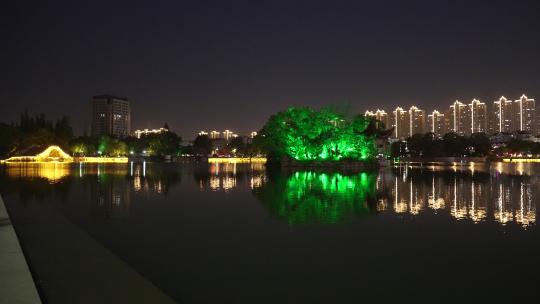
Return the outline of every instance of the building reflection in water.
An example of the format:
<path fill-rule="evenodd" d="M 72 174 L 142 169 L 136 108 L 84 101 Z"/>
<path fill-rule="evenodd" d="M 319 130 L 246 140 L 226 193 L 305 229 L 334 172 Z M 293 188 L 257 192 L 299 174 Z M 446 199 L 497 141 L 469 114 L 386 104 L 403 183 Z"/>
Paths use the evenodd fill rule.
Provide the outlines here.
<path fill-rule="evenodd" d="M 90 204 L 91 213 L 95 219 L 101 219 L 106 220 L 128 216 L 131 205 L 131 192 L 130 181 L 121 175 L 105 175 L 101 174 L 96 176 L 89 176 L 88 179 L 94 179 L 89 182 L 90 194 L 91 197 Z"/>
<path fill-rule="evenodd" d="M 536 196 L 540 194 L 539 177 L 533 173 L 540 168 L 538 164 L 510 163 L 495 163 L 491 164 L 467 163 L 417 165 L 409 164 L 383 169 L 377 174 L 368 174 L 369 178 L 354 175 L 308 172 L 293 174 L 267 172 L 263 163 L 225 163 L 154 164 L 144 162 L 123 164 L 22 164 L 1 166 L 1 190 L 5 193 L 14 192 L 26 200 L 34 197 L 40 199 L 53 195 L 67 198 L 71 188 L 80 184 L 90 190 L 91 206 L 92 213 L 103 218 L 114 218 L 129 214 L 132 196 L 140 194 L 147 195 L 167 195 L 171 188 L 180 182 L 182 170 L 188 170 L 195 180 L 195 187 L 202 191 L 228 192 L 235 189 L 249 189 L 273 212 L 282 217 L 290 217 L 288 221 L 293 224 L 311 220 L 330 223 L 344 219 L 349 214 L 391 213 L 400 216 L 447 215 L 459 221 L 470 221 L 474 223 L 495 222 L 504 225 L 516 224 L 526 228 L 535 224 L 537 215 Z"/>
<path fill-rule="evenodd" d="M 40 200 L 47 198 L 48 196 L 61 194 L 62 200 L 67 200 L 69 194 L 75 187 L 77 192 L 82 192 L 88 199 L 90 212 L 95 219 L 108 219 L 128 216 L 133 193 L 138 193 L 166 195 L 171 188 L 180 181 L 180 169 L 176 164 L 156 164 L 150 167 L 146 162 L 142 163 L 116 164 L 90 164 L 40 163 L 8 164 L 1 166 L 0 181 L 2 185 L 1 189 L 3 193 L 15 192 L 26 201 L 33 198 Z"/>
<path fill-rule="evenodd" d="M 450 169 L 433 166 L 415 167 L 407 165 L 380 173 L 377 183 L 378 192 L 387 193 L 381 197 L 377 205 L 377 210 L 381 212 L 392 212 L 398 214 L 418 215 L 425 211 L 435 213 L 446 213 L 458 220 L 470 220 L 475 223 L 490 221 L 494 221 L 504 225 L 511 223 L 516 223 L 526 228 L 535 223 L 536 217 L 536 205 L 533 194 L 539 192 L 537 188 L 533 189 L 533 185 L 538 185 L 538 177 L 525 175 L 526 170 L 521 163 L 508 169 L 511 174 L 506 174 L 502 164 L 496 164 L 483 170 L 474 165 L 462 166 L 454 164 Z"/>
<path fill-rule="evenodd" d="M 202 191 L 210 190 L 211 191 L 220 191 L 227 192 L 237 188 L 246 188 L 253 189 L 262 186 L 266 178 L 265 167 L 264 163 L 260 162 L 247 163 L 225 162 L 212 162 L 195 168 L 194 177 L 198 184 L 199 189 Z"/>

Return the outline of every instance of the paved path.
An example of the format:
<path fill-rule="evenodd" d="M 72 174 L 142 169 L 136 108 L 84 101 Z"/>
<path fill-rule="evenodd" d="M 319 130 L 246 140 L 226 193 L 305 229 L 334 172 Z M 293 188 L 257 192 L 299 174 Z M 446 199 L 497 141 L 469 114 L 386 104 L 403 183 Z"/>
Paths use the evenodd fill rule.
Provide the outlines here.
<path fill-rule="evenodd" d="M 13 227 L 1 196 L 0 194 L 0 304 L 14 304 L 41 303 L 38 293 L 27 264 L 16 234 Z"/>

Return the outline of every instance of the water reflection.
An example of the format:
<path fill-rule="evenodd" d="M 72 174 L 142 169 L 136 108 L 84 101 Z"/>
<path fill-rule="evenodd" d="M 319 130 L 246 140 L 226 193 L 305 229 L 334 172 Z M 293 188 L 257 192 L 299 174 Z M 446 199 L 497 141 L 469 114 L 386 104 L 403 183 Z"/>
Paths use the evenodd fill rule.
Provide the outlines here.
<path fill-rule="evenodd" d="M 89 211 L 96 218 L 111 219 L 128 216 L 135 196 L 146 202 L 165 199 L 169 192 L 180 184 L 182 175 L 189 175 L 188 182 L 176 195 L 182 197 L 184 191 L 224 193 L 235 191 L 247 193 L 244 198 L 250 202 L 253 196 L 265 206 L 269 212 L 291 224 L 312 223 L 337 223 L 357 216 L 377 213 L 384 215 L 419 217 L 426 216 L 446 217 L 459 221 L 469 221 L 473 223 L 493 222 L 503 226 L 514 225 L 528 228 L 535 224 L 537 215 L 535 199 L 539 194 L 539 179 L 533 173 L 540 168 L 540 164 L 523 164 L 495 163 L 491 165 L 475 163 L 433 164 L 422 165 L 407 164 L 373 173 L 346 174 L 303 171 L 292 173 L 266 171 L 262 163 L 212 163 L 160 164 L 143 162 L 123 164 L 21 164 L 0 167 L 0 190 L 2 194 L 15 193 L 23 203 L 34 199 L 41 201 L 51 197 L 58 201 L 77 203 L 74 199 L 68 200 L 72 194 L 83 195 L 90 203 Z"/>
<path fill-rule="evenodd" d="M 497 164 L 492 168 L 482 168 L 482 170 L 475 170 L 470 168 L 457 169 L 454 164 L 451 171 L 427 166 L 422 168 L 407 166 L 393 169 L 391 173 L 381 173 L 377 181 L 377 187 L 383 195 L 377 206 L 377 210 L 381 212 L 405 213 L 412 215 L 417 215 L 423 212 L 445 213 L 458 220 L 469 220 L 475 223 L 490 221 L 494 221 L 504 225 L 515 223 L 526 228 L 535 223 L 536 217 L 536 205 L 533 194 L 537 193 L 538 177 L 523 175 L 517 167 L 509 171 L 517 175 L 501 174 L 501 166 Z M 496 174 L 492 174 L 492 169 L 496 170 Z"/>
<path fill-rule="evenodd" d="M 63 178 L 67 176 L 71 173 L 71 165 L 64 163 L 29 163 L 25 164 L 7 164 L 3 165 L 6 174 L 11 177 L 18 178 L 42 178 L 46 180 L 50 183 L 55 183 L 59 181 Z"/>
<path fill-rule="evenodd" d="M 217 163 L 210 163 L 197 167 L 194 171 L 194 177 L 201 191 L 220 191 L 227 192 L 239 187 L 246 187 L 252 189 L 259 187 L 264 183 L 266 176 L 264 163 L 256 162 L 253 163 L 219 162 Z"/>
<path fill-rule="evenodd" d="M 166 195 L 170 189 L 180 182 L 180 172 L 177 166 L 163 166 L 159 165 L 149 166 L 145 163 L 115 164 L 76 164 L 45 163 L 41 164 L 9 164 L 1 167 L 0 182 L 0 193 L 5 194 L 16 194 L 21 202 L 26 203 L 33 200 L 42 201 L 52 198 L 63 203 L 77 204 L 81 199 L 73 199 L 73 195 L 77 197 L 82 195 L 84 200 L 89 202 L 88 210 L 94 219 L 111 219 L 128 216 L 131 206 L 132 197 L 134 193 Z"/>
<path fill-rule="evenodd" d="M 295 224 L 312 222 L 335 223 L 344 219 L 353 214 L 358 215 L 370 213 L 370 208 L 369 204 L 374 202 L 375 196 L 375 187 L 376 173 L 361 173 L 353 175 L 345 175 L 337 173 L 296 172 L 289 176 L 282 174 L 277 174 L 261 187 L 255 188 L 253 194 L 273 213 L 279 217 L 284 218 L 291 224 Z"/>

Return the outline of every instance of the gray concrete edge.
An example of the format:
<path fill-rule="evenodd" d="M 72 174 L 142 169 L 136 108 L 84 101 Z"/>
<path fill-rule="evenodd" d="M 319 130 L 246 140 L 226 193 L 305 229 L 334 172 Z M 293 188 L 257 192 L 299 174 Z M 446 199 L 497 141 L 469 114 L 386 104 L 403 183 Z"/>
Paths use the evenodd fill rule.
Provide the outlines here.
<path fill-rule="evenodd" d="M 20 243 L 13 226 L 1 195 L 0 193 L 0 304 L 18 304 L 37 303 L 42 304 L 35 284 L 33 279 L 27 262 L 21 247 Z"/>

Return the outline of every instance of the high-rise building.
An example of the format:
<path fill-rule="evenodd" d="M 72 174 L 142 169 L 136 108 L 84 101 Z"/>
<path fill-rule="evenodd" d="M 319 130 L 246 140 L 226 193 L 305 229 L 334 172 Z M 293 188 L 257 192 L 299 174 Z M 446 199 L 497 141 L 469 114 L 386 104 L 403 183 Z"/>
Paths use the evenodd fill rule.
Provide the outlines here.
<path fill-rule="evenodd" d="M 394 131 L 393 138 L 397 139 L 401 139 L 405 138 L 410 135 L 409 134 L 410 128 L 410 124 L 408 115 L 409 113 L 402 108 L 401 107 L 397 107 L 393 112 L 392 123 L 392 127 L 394 127 Z"/>
<path fill-rule="evenodd" d="M 220 136 L 220 132 L 214 130 L 210 132 L 210 138 L 213 139 L 218 139 Z"/>
<path fill-rule="evenodd" d="M 367 117 L 371 117 L 375 119 L 379 122 L 377 125 L 377 127 L 382 128 L 389 128 L 389 118 L 387 113 L 383 110 L 378 109 L 374 112 L 369 110 L 365 112 L 365 116 Z M 379 123 L 382 123 L 382 125 L 380 124 Z"/>
<path fill-rule="evenodd" d="M 486 104 L 474 98 L 471 103 L 468 105 L 469 109 L 470 116 L 471 122 L 470 121 L 471 129 L 471 133 L 487 132 L 487 119 L 488 113 Z"/>
<path fill-rule="evenodd" d="M 378 125 L 380 126 L 378 127 L 385 128 L 389 128 L 389 117 L 388 113 L 383 110 L 377 109 L 375 113 L 377 120 L 383 123 L 385 125 L 383 126 Z"/>
<path fill-rule="evenodd" d="M 223 133 L 223 138 L 227 140 L 228 140 L 232 138 L 234 133 L 233 132 L 229 130 L 225 130 Z"/>
<path fill-rule="evenodd" d="M 445 124 L 445 119 L 444 114 L 443 114 L 436 110 L 435 110 L 430 114 L 428 116 L 428 126 L 429 132 L 431 132 L 440 137 L 440 136 L 444 135 L 446 131 Z"/>
<path fill-rule="evenodd" d="M 408 135 L 411 136 L 415 134 L 423 134 L 425 131 L 425 111 L 420 109 L 416 106 L 412 106 L 409 110 L 409 130 Z"/>
<path fill-rule="evenodd" d="M 123 98 L 110 95 L 99 95 L 93 97 L 92 104 L 92 128 L 91 132 L 93 136 L 100 136 L 105 135 L 117 137 L 125 137 L 130 135 L 131 123 L 131 117 L 130 104 L 127 98 Z"/>
<path fill-rule="evenodd" d="M 492 132 L 508 132 L 508 133 L 512 132 L 516 129 L 514 126 L 515 114 L 513 100 L 507 100 L 503 95 L 500 99 L 493 102 L 493 111 L 494 113 L 492 123 Z"/>
<path fill-rule="evenodd" d="M 449 130 L 458 134 L 463 135 L 470 134 L 471 131 L 469 107 L 457 100 L 450 106 L 447 117 L 448 120 Z"/>
<path fill-rule="evenodd" d="M 529 99 L 524 93 L 517 101 L 516 99 L 514 104 L 515 114 L 515 119 L 514 124 L 516 130 L 534 133 L 536 132 L 535 123 L 535 99 Z"/>

